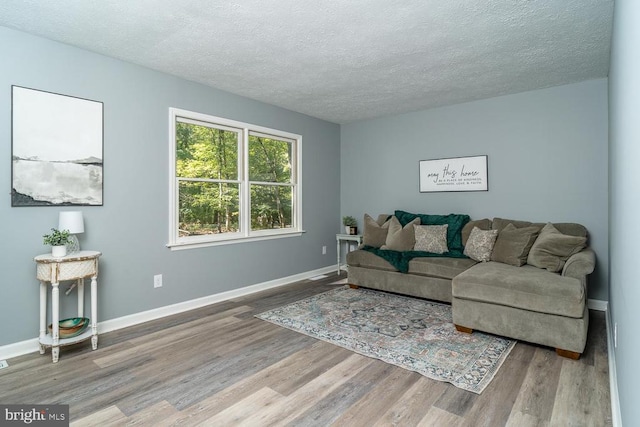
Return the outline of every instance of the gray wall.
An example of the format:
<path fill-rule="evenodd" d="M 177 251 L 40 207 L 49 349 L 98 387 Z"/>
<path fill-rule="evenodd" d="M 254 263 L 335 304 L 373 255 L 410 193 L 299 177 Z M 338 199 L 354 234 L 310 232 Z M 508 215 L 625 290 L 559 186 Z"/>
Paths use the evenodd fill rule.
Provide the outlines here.
<path fill-rule="evenodd" d="M 335 236 L 339 214 L 339 126 L 82 50 L 0 27 L 0 160 L 0 188 L 5 189 L 0 204 L 2 234 L 0 252 L 1 276 L 0 322 L 0 346 L 38 337 L 38 290 L 33 256 L 49 251 L 42 243 L 42 235 L 57 224 L 58 211 L 66 209 L 52 207 L 10 208 L 11 107 L 11 84 L 101 101 L 104 105 L 104 207 L 83 207 L 86 231 L 81 237 L 82 248 L 102 251 L 99 284 L 99 317 L 101 321 L 318 269 L 335 263 Z M 171 252 L 166 246 L 168 234 L 168 107 L 176 107 L 296 133 L 302 135 L 303 191 L 303 223 L 306 233 L 299 237 Z M 63 298 L 63 314 L 73 315 L 75 293 Z M 153 290 L 153 274 L 164 274 L 164 287 Z M 327 255 L 322 255 L 322 245 L 327 246 Z"/>
<path fill-rule="evenodd" d="M 608 249 L 607 174 L 607 79 L 600 79 L 580 83 L 367 121 L 341 126 L 341 214 L 361 218 L 365 212 L 374 215 L 399 209 L 415 212 L 439 214 L 466 213 L 473 219 L 500 217 L 544 222 L 579 222 L 588 228 L 592 245 L 597 254 L 597 269 L 591 280 L 588 298 L 607 300 Z M 489 192 L 420 193 L 418 183 L 418 160 L 488 154 Z"/>
<path fill-rule="evenodd" d="M 640 388 L 640 373 L 637 362 L 640 351 L 640 341 L 636 331 L 640 323 L 640 284 L 637 261 L 640 224 L 638 217 L 640 206 L 640 58 L 637 51 L 640 44 L 640 3 L 635 0 L 615 0 L 611 63 L 609 82 L 610 118 L 610 214 L 610 308 L 612 323 L 618 326 L 618 344 L 614 351 L 622 420 L 625 426 L 640 426 Z"/>

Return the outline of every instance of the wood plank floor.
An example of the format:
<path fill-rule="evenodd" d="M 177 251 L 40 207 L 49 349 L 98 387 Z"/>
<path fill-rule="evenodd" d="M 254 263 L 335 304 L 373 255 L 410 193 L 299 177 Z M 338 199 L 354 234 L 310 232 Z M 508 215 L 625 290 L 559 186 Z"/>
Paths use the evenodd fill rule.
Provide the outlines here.
<path fill-rule="evenodd" d="M 35 353 L 8 360 L 10 367 L 0 371 L 0 402 L 30 404 L 69 404 L 72 426 L 216 426 L 239 425 L 256 426 L 279 425 L 306 426 L 609 426 L 611 421 L 605 318 L 603 312 L 592 312 L 587 348 L 579 361 L 558 357 L 552 349 L 524 343 L 517 344 L 490 385 L 479 395 L 361 355 L 254 318 L 255 314 L 334 288 L 337 275 L 317 281 L 308 280 L 101 335 L 98 351 L 91 351 L 88 341 L 61 349 L 59 364 L 52 364 L 49 351 L 45 357 Z"/>

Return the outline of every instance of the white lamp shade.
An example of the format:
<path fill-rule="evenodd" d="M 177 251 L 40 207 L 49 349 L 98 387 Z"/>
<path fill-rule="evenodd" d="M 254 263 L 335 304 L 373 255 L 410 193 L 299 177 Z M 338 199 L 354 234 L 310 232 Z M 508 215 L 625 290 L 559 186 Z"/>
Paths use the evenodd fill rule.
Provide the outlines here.
<path fill-rule="evenodd" d="M 76 234 L 84 232 L 84 228 L 83 215 L 81 211 L 65 211 L 59 213 L 59 223 L 58 230 L 68 230 L 70 234 Z"/>

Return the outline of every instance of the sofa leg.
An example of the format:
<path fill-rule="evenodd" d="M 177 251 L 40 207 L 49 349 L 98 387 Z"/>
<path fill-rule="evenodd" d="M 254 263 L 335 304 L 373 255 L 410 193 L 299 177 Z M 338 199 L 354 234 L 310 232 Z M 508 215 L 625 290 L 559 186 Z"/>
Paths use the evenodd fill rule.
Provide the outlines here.
<path fill-rule="evenodd" d="M 575 360 L 579 359 L 581 355 L 581 353 L 579 353 L 567 350 L 556 348 L 556 353 L 560 356 Z"/>
<path fill-rule="evenodd" d="M 457 331 L 470 334 L 474 331 L 473 330 L 472 328 L 465 327 L 460 325 L 454 324 L 455 327 Z"/>
<path fill-rule="evenodd" d="M 358 285 L 350 284 L 349 283 L 349 287 L 352 289 L 358 289 L 359 287 Z"/>

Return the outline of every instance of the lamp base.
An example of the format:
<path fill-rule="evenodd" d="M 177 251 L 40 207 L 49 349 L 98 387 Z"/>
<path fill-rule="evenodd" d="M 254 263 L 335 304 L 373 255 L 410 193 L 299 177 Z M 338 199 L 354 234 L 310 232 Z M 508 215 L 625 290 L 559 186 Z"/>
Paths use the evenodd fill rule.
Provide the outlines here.
<path fill-rule="evenodd" d="M 69 237 L 71 241 L 71 242 L 66 245 L 67 249 L 67 254 L 75 253 L 80 251 L 80 246 L 79 241 L 76 235 L 72 234 Z"/>

